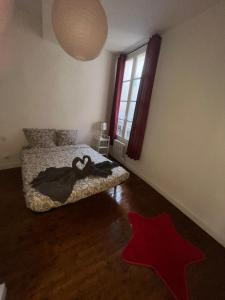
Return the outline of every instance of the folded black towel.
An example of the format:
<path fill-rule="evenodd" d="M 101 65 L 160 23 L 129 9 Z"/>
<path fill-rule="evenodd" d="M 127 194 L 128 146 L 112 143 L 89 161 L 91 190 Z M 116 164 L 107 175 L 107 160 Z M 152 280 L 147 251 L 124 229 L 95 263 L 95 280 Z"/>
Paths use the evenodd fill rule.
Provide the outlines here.
<path fill-rule="evenodd" d="M 72 163 L 72 167 L 53 168 L 55 167 L 48 168 L 44 171 L 40 172 L 38 176 L 31 182 L 32 187 L 44 195 L 49 196 L 53 201 L 57 201 L 64 204 L 69 197 L 77 180 L 83 179 L 89 176 L 103 177 L 106 178 L 112 174 L 112 169 L 119 166 L 117 162 L 105 161 L 101 163 L 94 164 L 89 156 L 85 155 L 82 159 L 78 157 L 75 158 Z M 78 166 L 79 162 L 83 167 L 81 170 Z"/>

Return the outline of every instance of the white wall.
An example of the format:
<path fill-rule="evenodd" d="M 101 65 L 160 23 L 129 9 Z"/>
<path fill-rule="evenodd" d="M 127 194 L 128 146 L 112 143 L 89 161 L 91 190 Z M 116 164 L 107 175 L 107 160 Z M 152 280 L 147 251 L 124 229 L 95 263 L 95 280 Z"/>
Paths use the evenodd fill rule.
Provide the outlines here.
<path fill-rule="evenodd" d="M 7 53 L 11 53 L 4 70 L 0 75 L 0 168 L 4 168 L 16 166 L 19 162 L 18 158 L 20 149 L 25 143 L 22 131 L 22 127 L 57 128 L 76 128 L 80 130 L 79 141 L 89 143 L 93 134 L 92 127 L 95 122 L 104 121 L 107 116 L 107 112 L 109 96 L 109 86 L 112 60 L 112 56 L 109 52 L 105 51 L 96 60 L 89 62 L 80 62 L 67 55 L 59 46 L 41 38 L 40 27 L 39 21 L 32 18 L 27 14 L 21 11 L 17 10 L 14 18 L 12 27 L 7 34 L 6 40 L 8 49 Z M 0 64 L 5 65 L 5 57 Z"/>
<path fill-rule="evenodd" d="M 202 14 L 175 28 L 166 32 L 163 36 L 162 46 L 152 100 L 141 160 L 136 162 L 127 159 L 127 165 L 154 187 L 225 246 L 225 2 L 223 1 L 218 5 L 212 8 Z"/>

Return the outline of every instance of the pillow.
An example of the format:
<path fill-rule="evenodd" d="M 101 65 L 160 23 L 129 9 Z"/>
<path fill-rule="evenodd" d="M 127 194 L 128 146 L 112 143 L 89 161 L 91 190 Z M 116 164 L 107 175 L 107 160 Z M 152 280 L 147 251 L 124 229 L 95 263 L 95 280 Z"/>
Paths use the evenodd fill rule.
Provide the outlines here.
<path fill-rule="evenodd" d="M 37 129 L 29 128 L 31 129 L 25 128 L 23 131 L 28 142 L 31 147 L 46 148 L 51 147 L 55 147 L 56 145 L 56 131 L 53 129 Z"/>
<path fill-rule="evenodd" d="M 57 130 L 56 132 L 57 140 L 57 144 L 58 146 L 75 145 L 77 144 L 77 139 L 78 131 L 76 130 Z"/>

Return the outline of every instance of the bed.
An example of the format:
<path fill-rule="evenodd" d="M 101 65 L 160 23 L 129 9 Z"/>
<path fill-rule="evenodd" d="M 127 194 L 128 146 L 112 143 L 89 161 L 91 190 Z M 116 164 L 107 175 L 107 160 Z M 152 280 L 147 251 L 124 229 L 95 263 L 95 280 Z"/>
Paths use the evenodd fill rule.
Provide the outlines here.
<path fill-rule="evenodd" d="M 75 202 L 79 200 L 101 192 L 107 190 L 120 184 L 129 178 L 129 174 L 125 169 L 120 166 L 117 167 L 112 170 L 112 174 L 106 178 L 98 177 L 87 177 L 76 182 L 73 188 L 73 190 L 70 196 L 64 204 L 51 200 L 51 198 L 40 193 L 33 188 L 30 183 L 40 172 L 45 170 L 50 167 L 60 167 L 71 166 L 72 162 L 75 157 L 79 157 L 81 158 L 85 155 L 89 155 L 94 163 L 102 162 L 107 160 L 109 160 L 94 150 L 89 146 L 81 143 L 80 145 L 62 146 L 46 148 L 37 148 L 23 149 L 21 157 L 22 161 L 22 173 L 24 193 L 25 193 L 26 206 L 33 211 L 38 212 L 44 212 L 60 206 Z"/>

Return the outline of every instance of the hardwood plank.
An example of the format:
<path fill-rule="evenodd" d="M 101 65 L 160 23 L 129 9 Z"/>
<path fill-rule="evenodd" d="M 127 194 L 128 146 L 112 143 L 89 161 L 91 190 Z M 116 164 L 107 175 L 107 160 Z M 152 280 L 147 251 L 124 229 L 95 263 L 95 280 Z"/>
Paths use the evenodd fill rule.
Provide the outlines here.
<path fill-rule="evenodd" d="M 172 217 L 177 229 L 183 236 L 201 249 L 206 254 L 207 258 L 204 262 L 190 266 L 187 272 L 190 300 L 225 300 L 225 249 L 209 236 L 153 189 L 135 175 L 131 175 L 130 179 L 117 188 L 115 193 L 114 189 L 88 198 L 71 205 L 59 208 L 43 214 L 36 214 L 26 208 L 22 190 L 21 173 L 20 169 L 0 171 L 0 282 L 7 282 L 8 300 L 46 300 L 105 299 L 109 300 L 114 299 L 128 300 L 135 299 L 172 300 L 173 298 L 153 271 L 149 269 L 125 264 L 120 258 L 121 251 L 130 238 L 131 232 L 127 219 L 127 211 L 133 210 L 147 217 L 154 216 L 163 212 L 168 212 Z"/>

